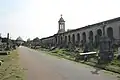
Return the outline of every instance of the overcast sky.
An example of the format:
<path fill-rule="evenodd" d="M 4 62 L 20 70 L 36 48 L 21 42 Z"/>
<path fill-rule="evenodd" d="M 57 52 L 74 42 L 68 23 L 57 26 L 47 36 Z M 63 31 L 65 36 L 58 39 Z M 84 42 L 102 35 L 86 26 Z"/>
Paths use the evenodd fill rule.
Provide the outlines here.
<path fill-rule="evenodd" d="M 50 36 L 58 32 L 58 21 L 60 17 L 61 14 L 63 14 L 63 17 L 66 22 L 66 30 L 69 29 L 74 29 L 82 27 L 88 25 L 111 19 L 114 18 L 116 18 L 120 16 L 120 0 L 0 0 L 0 32 L 4 38 L 9 31 L 11 39 L 12 38 L 15 39 L 19 36 L 20 36 L 25 40 L 28 38 L 32 39 L 36 37 L 40 37 L 39 38 Z"/>

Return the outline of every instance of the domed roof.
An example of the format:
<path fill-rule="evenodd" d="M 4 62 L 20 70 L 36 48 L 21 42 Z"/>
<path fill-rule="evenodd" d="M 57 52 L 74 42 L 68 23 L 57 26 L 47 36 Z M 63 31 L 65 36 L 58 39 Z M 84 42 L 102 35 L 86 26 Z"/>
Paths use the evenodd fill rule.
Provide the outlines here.
<path fill-rule="evenodd" d="M 23 40 L 20 36 L 15 40 L 19 41 L 23 41 Z"/>
<path fill-rule="evenodd" d="M 37 37 L 33 39 L 33 42 L 39 41 L 41 40 Z"/>
<path fill-rule="evenodd" d="M 58 22 L 65 22 L 63 18 L 62 19 L 62 14 L 61 17 Z"/>

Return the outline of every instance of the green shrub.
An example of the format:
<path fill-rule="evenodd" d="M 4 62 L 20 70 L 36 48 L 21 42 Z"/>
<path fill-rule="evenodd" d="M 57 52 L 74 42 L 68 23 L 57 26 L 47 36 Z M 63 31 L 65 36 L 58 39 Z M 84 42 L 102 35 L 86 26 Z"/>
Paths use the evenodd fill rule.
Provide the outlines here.
<path fill-rule="evenodd" d="M 50 51 L 53 53 L 58 53 L 59 51 L 59 49 L 55 49 L 55 50 Z"/>
<path fill-rule="evenodd" d="M 111 65 L 115 65 L 120 67 L 120 61 L 116 60 L 113 60 L 111 63 Z"/>

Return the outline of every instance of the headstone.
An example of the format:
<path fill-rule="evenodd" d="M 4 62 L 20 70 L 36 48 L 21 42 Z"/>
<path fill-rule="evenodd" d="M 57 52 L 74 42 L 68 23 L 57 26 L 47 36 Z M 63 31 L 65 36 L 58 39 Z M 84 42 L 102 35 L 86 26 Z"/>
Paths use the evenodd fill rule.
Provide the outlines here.
<path fill-rule="evenodd" d="M 6 50 L 10 50 L 9 39 L 9 32 L 7 35 L 7 46 Z"/>
<path fill-rule="evenodd" d="M 3 47 L 1 46 L 3 46 L 1 37 L 0 40 L 0 51 L 4 50 L 3 49 Z"/>
<path fill-rule="evenodd" d="M 68 47 L 71 52 L 72 51 L 74 50 L 74 47 L 70 41 L 68 44 Z"/>
<path fill-rule="evenodd" d="M 87 42 L 84 47 L 83 53 L 85 53 L 89 51 L 89 48 Z"/>
<path fill-rule="evenodd" d="M 120 47 L 118 47 L 118 55 L 120 55 Z"/>
<path fill-rule="evenodd" d="M 120 60 L 120 47 L 118 47 L 118 54 L 117 59 Z"/>
<path fill-rule="evenodd" d="M 98 56 L 99 54 L 100 60 L 99 59 L 100 63 L 106 63 L 110 62 L 113 58 L 114 54 L 113 55 L 113 50 L 111 44 L 111 40 L 109 38 L 104 36 L 104 37 L 101 38 L 100 43 L 100 50 Z"/>
<path fill-rule="evenodd" d="M 88 44 L 89 45 L 88 48 L 89 46 L 89 51 L 93 51 L 93 44 L 91 40 Z"/>

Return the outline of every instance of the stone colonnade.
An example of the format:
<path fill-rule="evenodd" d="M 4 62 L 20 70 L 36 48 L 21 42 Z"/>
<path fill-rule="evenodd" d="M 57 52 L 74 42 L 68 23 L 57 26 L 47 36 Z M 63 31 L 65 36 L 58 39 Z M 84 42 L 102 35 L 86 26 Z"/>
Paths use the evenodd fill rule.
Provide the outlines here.
<path fill-rule="evenodd" d="M 50 37 L 45 38 L 41 39 L 41 41 L 43 44 L 47 44 L 47 45 L 51 44 L 53 46 L 61 46 L 59 45 L 65 46 L 71 43 L 73 45 L 80 46 L 81 44 L 90 43 L 92 44 L 95 43 L 98 45 L 99 45 L 99 43 L 100 38 L 103 34 L 103 23 L 107 23 L 106 27 L 105 28 L 105 36 L 110 37 L 108 38 L 113 39 L 120 40 L 120 18 L 115 18 L 117 19 L 114 19 L 103 22 L 91 25 L 90 25 L 80 28 L 72 30 L 62 33 L 58 33 Z"/>

